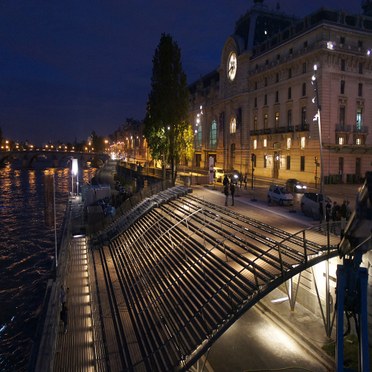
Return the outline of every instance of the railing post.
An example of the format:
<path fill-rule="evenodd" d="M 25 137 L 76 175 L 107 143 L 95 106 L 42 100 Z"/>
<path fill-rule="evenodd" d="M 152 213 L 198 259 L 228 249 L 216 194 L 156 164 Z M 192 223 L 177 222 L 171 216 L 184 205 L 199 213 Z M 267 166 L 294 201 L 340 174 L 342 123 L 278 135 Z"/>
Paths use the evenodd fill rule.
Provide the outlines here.
<path fill-rule="evenodd" d="M 304 249 L 305 263 L 307 263 L 307 251 L 306 236 L 306 230 L 303 230 L 303 235 Z"/>

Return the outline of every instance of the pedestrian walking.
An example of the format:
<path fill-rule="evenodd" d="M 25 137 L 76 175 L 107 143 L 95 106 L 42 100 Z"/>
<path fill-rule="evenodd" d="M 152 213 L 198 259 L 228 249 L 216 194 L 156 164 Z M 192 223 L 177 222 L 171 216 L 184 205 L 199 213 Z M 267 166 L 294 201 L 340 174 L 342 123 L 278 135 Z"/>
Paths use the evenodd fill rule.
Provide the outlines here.
<path fill-rule="evenodd" d="M 234 200 L 235 190 L 235 186 L 234 182 L 231 182 L 230 185 L 230 191 L 232 200 L 232 204 L 230 205 L 234 206 Z"/>
<path fill-rule="evenodd" d="M 332 225 L 331 231 L 336 234 L 337 226 L 336 226 L 337 224 L 340 220 L 340 206 L 336 203 L 338 202 L 334 201 L 331 211 Z"/>
<path fill-rule="evenodd" d="M 245 173 L 244 178 L 244 188 L 246 191 L 247 187 L 248 179 L 247 173 Z"/>
<path fill-rule="evenodd" d="M 328 201 L 327 200 L 326 207 L 326 222 L 329 222 L 331 217 L 331 212 L 332 206 L 330 202 Z"/>
<path fill-rule="evenodd" d="M 227 175 L 225 175 L 223 180 L 223 184 L 225 197 L 225 206 L 229 205 L 228 204 L 229 187 L 229 185 L 230 183 L 228 178 Z"/>
<path fill-rule="evenodd" d="M 344 200 L 341 206 L 339 211 L 340 217 L 340 229 L 341 229 L 340 233 L 341 239 L 344 235 L 344 231 L 346 226 L 346 221 L 347 221 L 346 217 L 347 213 L 347 202 L 348 201 Z"/>

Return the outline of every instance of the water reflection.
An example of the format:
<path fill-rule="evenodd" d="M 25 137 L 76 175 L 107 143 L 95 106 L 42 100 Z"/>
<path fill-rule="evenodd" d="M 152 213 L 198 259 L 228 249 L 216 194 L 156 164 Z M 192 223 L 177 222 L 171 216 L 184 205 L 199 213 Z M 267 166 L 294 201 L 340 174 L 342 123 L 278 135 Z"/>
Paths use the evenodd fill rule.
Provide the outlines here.
<path fill-rule="evenodd" d="M 44 209 L 45 205 L 44 190 L 44 173 L 54 174 L 55 180 L 56 215 L 58 238 L 62 224 L 70 188 L 70 172 L 69 168 L 25 169 L 14 169 L 9 165 L 0 169 L 0 285 L 0 371 L 26 370 L 32 346 L 32 340 L 36 332 L 38 317 L 45 291 L 47 280 L 51 277 L 54 252 L 54 228 L 45 226 L 44 221 Z M 80 183 L 89 182 L 94 174 L 94 168 L 82 171 Z"/>

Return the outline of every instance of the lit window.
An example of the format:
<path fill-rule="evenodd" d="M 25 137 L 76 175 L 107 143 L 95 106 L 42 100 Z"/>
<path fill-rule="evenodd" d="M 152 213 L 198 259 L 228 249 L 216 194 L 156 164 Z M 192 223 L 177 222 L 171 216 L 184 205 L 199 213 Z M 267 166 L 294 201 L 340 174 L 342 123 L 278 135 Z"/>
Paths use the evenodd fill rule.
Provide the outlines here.
<path fill-rule="evenodd" d="M 277 128 L 279 127 L 279 122 L 280 116 L 279 112 L 275 112 L 275 118 L 274 127 Z"/>
<path fill-rule="evenodd" d="M 266 137 L 263 141 L 263 147 L 267 147 L 267 140 Z"/>
<path fill-rule="evenodd" d="M 340 145 L 344 145 L 344 138 L 343 137 L 339 137 L 338 140 L 338 144 Z"/>
<path fill-rule="evenodd" d="M 287 138 L 287 149 L 290 149 L 291 147 L 291 141 L 292 143 L 291 138 Z"/>
<path fill-rule="evenodd" d="M 301 143 L 300 141 L 301 147 L 301 149 L 304 149 L 306 145 L 306 139 L 303 135 L 303 137 L 301 137 Z"/>
<path fill-rule="evenodd" d="M 356 128 L 357 130 L 361 130 L 363 123 L 363 112 L 361 107 L 359 107 L 357 108 L 356 117 Z"/>
<path fill-rule="evenodd" d="M 213 120 L 211 124 L 210 131 L 210 146 L 211 148 L 215 148 L 217 145 L 217 124 L 216 120 Z"/>
<path fill-rule="evenodd" d="M 361 145 L 361 140 L 362 139 L 358 138 L 356 140 L 356 145 Z"/>
<path fill-rule="evenodd" d="M 256 149 L 257 149 L 257 139 L 254 139 L 253 142 L 253 148 Z"/>
<path fill-rule="evenodd" d="M 234 116 L 231 120 L 230 125 L 230 133 L 236 133 L 236 119 Z"/>

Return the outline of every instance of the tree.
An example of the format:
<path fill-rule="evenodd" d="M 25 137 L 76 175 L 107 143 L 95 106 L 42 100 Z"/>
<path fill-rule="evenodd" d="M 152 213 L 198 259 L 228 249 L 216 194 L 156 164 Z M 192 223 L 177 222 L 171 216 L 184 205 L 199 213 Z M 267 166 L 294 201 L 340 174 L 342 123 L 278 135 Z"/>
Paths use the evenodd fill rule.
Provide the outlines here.
<path fill-rule="evenodd" d="M 151 90 L 148 101 L 145 122 L 144 134 L 148 143 L 152 157 L 158 160 L 162 160 L 163 168 L 167 164 L 171 164 L 172 180 L 174 184 L 176 176 L 176 166 L 179 164 L 181 153 L 185 152 L 186 146 L 184 134 L 188 129 L 189 125 L 187 121 L 189 104 L 189 95 L 186 76 L 182 69 L 181 58 L 181 52 L 176 42 L 174 42 L 171 36 L 167 34 L 162 34 L 160 41 L 153 58 L 153 66 L 151 84 Z"/>

